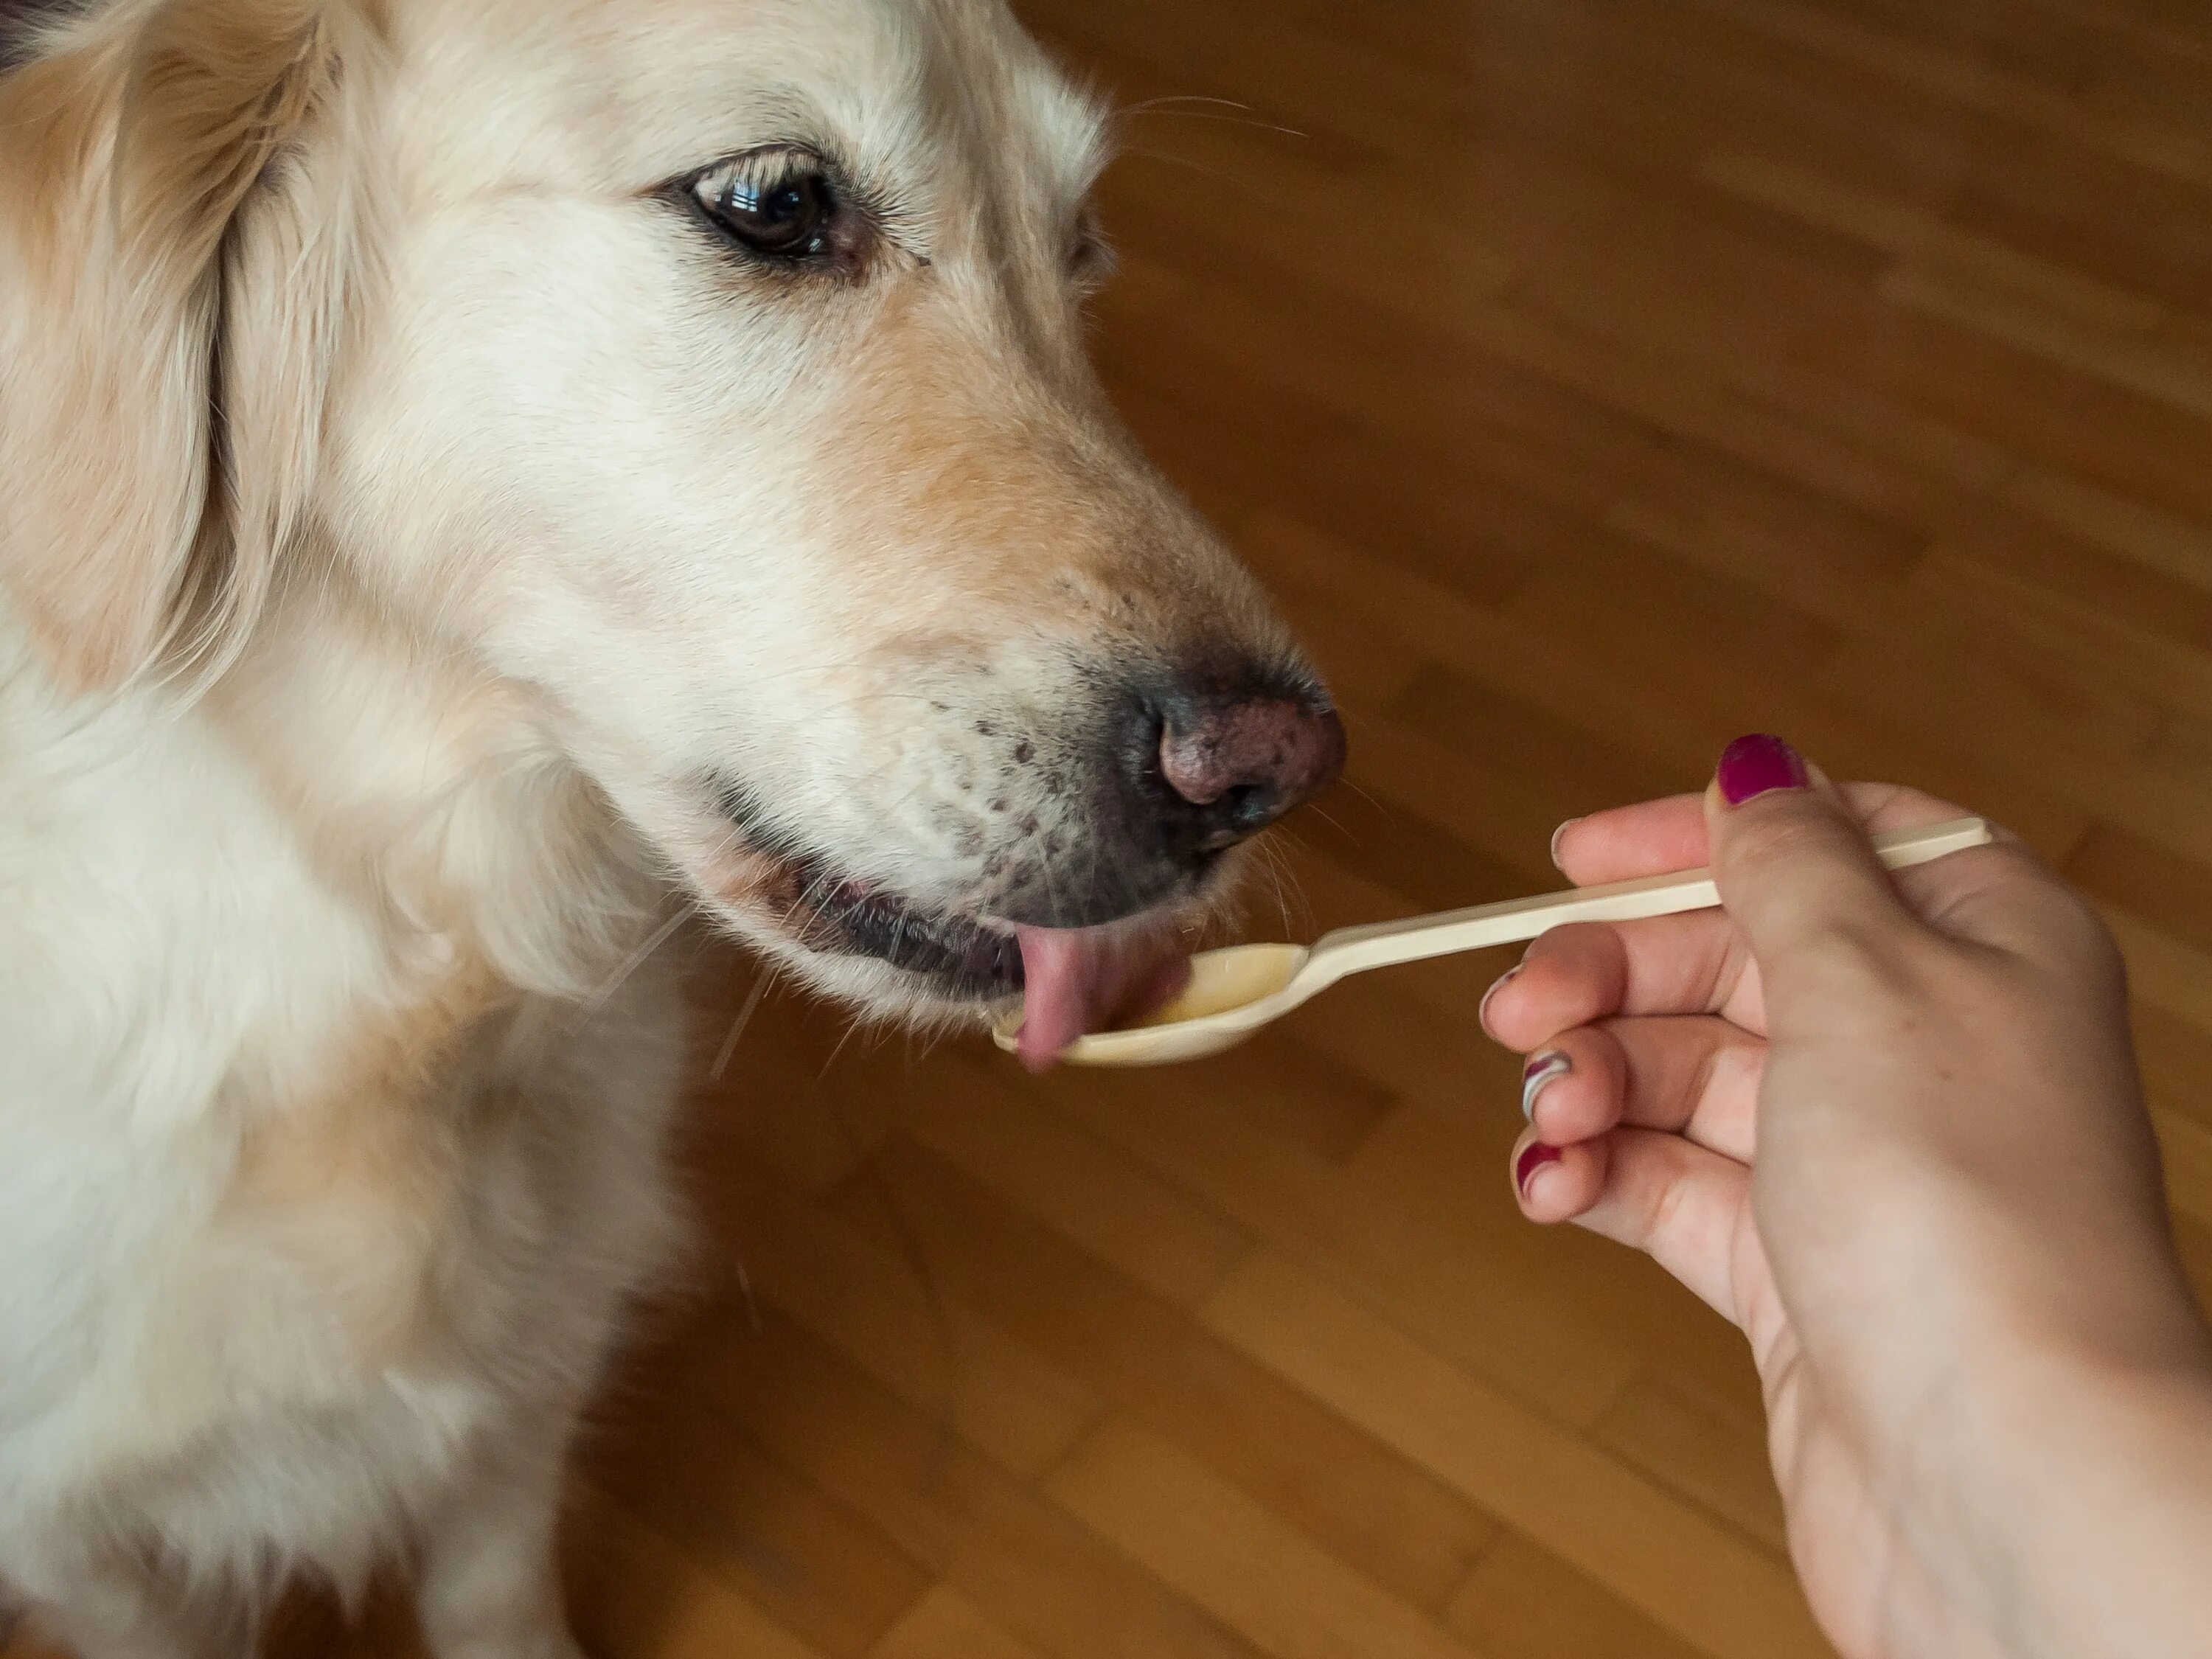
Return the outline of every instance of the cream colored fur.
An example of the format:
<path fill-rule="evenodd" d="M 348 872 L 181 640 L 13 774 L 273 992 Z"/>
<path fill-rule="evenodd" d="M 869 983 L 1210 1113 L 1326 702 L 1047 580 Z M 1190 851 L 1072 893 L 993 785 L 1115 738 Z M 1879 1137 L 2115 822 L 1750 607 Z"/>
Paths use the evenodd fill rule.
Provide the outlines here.
<path fill-rule="evenodd" d="M 635 1294 L 669 1264 L 681 1236 L 663 1164 L 683 1042 L 654 937 L 691 902 L 815 984 L 879 1016 L 972 1018 L 882 963 L 812 951 L 783 923 L 714 793 L 732 777 L 836 863 L 927 902 L 978 908 L 1044 878 L 1023 848 L 1083 842 L 1085 811 L 1016 744 L 1083 688 L 1082 666 L 1225 631 L 1260 652 L 1285 648 L 1245 578 L 1129 447 L 1084 363 L 1079 304 L 1095 258 L 1079 216 L 1100 154 L 1097 123 L 990 0 L 110 0 L 50 35 L 0 86 L 0 1584 L 90 1659 L 206 1659 L 245 1652 L 253 1609 L 286 1572 L 311 1568 L 350 1589 L 388 1552 L 412 1551 L 439 1659 L 570 1659 L 547 1553 L 565 1444 Z M 865 181 L 881 234 L 860 270 L 820 280 L 763 272 L 715 244 L 665 186 L 726 155 L 799 142 Z"/>

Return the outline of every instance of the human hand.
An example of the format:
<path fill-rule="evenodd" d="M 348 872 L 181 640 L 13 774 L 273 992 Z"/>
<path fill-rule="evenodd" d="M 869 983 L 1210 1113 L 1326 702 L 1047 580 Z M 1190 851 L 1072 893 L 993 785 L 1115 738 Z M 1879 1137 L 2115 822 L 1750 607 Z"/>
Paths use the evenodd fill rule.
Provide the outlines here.
<path fill-rule="evenodd" d="M 1817 1618 L 1847 1655 L 1867 1656 L 2116 1651 L 2110 1607 L 2128 1603 L 2140 1654 L 2159 1653 L 2158 1621 L 2195 1641 L 2206 1609 L 2164 1607 L 2156 1547 L 2119 1552 L 2104 1585 L 2069 1583 L 2062 1563 L 2084 1567 L 2170 1497 L 2201 1523 L 2209 1501 L 2165 1452 L 2210 1420 L 2207 1337 L 2175 1262 L 2126 1028 L 2119 957 L 2093 912 L 2011 838 L 1892 877 L 1879 867 L 1867 834 L 1959 817 L 1959 809 L 1900 788 L 1831 786 L 1772 738 L 1734 744 L 1711 791 L 1583 818 L 1561 832 L 1558 860 L 1580 885 L 1712 864 L 1726 910 L 1553 931 L 1485 1001 L 1486 1027 L 1529 1060 L 1531 1127 L 1514 1152 L 1517 1193 L 1533 1220 L 1571 1220 L 1644 1250 L 1747 1333 L 1763 1381 L 1792 1551 Z M 2045 1645 L 2060 1628 L 2079 1626 L 2090 1647 Z M 2019 1575 L 2042 1561 L 2057 1576 L 2023 1585 Z"/>

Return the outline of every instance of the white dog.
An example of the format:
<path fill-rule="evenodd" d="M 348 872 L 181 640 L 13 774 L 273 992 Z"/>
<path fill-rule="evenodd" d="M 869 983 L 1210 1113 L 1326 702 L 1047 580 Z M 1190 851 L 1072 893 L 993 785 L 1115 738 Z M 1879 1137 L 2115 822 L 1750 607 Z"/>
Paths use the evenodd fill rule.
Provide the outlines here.
<path fill-rule="evenodd" d="M 233 1659 L 271 1585 L 297 1567 L 355 1586 L 387 1547 L 416 1551 L 426 1632 L 441 1659 L 571 1656 L 548 1553 L 565 1443 L 634 1291 L 667 1261 L 678 1229 L 661 1164 L 681 1047 L 654 936 L 685 902 L 866 1013 L 969 1019 L 1027 984 L 1035 1050 L 1107 1012 L 1136 959 L 1099 941 L 1206 901 L 1231 846 L 1322 785 L 1341 761 L 1336 717 L 1248 579 L 1130 447 L 1085 363 L 1079 307 L 1103 261 L 1085 209 L 1101 126 L 992 0 L 106 0 L 21 43 L 0 87 L 0 1587 L 90 1659 Z"/>

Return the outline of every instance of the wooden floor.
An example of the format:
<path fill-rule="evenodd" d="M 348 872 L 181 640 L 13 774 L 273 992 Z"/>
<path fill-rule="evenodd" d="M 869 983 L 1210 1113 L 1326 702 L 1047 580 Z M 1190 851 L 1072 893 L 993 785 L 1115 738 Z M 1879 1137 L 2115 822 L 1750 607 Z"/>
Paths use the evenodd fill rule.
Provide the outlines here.
<path fill-rule="evenodd" d="M 1352 782 L 1281 841 L 1280 902 L 1296 931 L 1545 888 L 1551 828 L 1586 808 L 1698 785 L 1723 741 L 1747 728 L 1784 732 L 1838 773 L 1912 780 L 2003 817 L 2108 905 L 2137 970 L 2142 1039 L 2185 1252 L 2212 1286 L 2212 13 L 2188 0 L 1036 0 L 1026 12 L 1060 52 L 1137 109 L 1105 198 L 1124 268 L 1101 307 L 1099 356 L 1134 425 L 1261 570 L 1334 678 L 1352 735 Z M 570 1565 L 580 1628 L 605 1659 L 1781 1659 L 1823 1653 L 1786 1567 L 1749 1367 L 1732 1333 L 1641 1262 L 1587 1237 L 1522 1224 L 1505 1187 L 1516 1073 L 1474 1030 L 1490 957 L 1354 982 L 1236 1057 L 1165 1073 L 1030 1079 L 986 1048 L 849 1042 L 836 1013 L 772 994 L 698 1102 L 695 1161 L 714 1239 L 697 1302 L 669 1313 L 611 1399 L 576 1484 Z M 710 1053 L 750 990 L 749 967 L 703 957 Z M 308 1620 L 297 1655 L 412 1652 L 391 1618 L 353 1639 Z M 1279 933 L 1277 885 L 1260 884 L 1252 927 Z"/>

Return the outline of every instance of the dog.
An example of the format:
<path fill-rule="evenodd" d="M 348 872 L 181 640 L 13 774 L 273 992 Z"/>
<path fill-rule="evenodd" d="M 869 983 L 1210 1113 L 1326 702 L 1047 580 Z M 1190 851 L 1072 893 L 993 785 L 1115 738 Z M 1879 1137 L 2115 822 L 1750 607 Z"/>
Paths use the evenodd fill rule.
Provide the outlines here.
<path fill-rule="evenodd" d="M 413 1561 L 422 1630 L 438 1659 L 574 1659 L 550 1553 L 566 1446 L 637 1296 L 669 1270 L 684 1234 L 666 1148 L 685 1047 L 663 939 L 695 908 L 795 977 L 870 1018 L 970 1026 L 1025 994 L 1033 1060 L 1170 973 L 1172 925 L 1219 897 L 1243 842 L 1335 775 L 1344 736 L 1323 687 L 1251 580 L 1117 424 L 1085 361 L 1083 304 L 1109 262 L 1086 201 L 1107 149 L 1103 118 L 989 0 L 94 0 L 15 40 L 0 88 L 0 1588 L 86 1659 L 213 1659 L 251 1650 L 258 1607 L 295 1572 L 355 1592 L 388 1556 Z"/>

